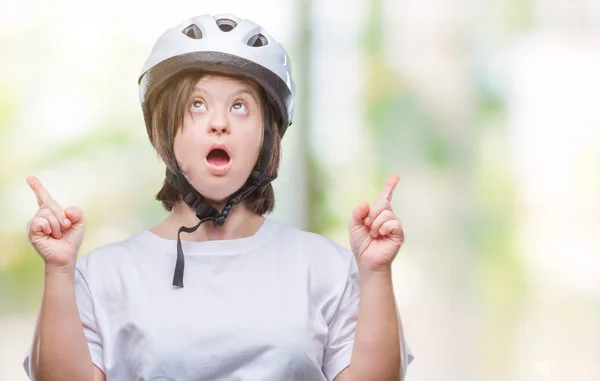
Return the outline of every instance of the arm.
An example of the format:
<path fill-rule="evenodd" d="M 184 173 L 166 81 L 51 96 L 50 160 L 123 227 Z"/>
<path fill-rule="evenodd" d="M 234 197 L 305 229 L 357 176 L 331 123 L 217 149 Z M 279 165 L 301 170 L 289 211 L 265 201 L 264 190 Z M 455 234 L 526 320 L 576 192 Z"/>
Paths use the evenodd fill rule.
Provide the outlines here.
<path fill-rule="evenodd" d="M 105 381 L 104 373 L 93 365 L 78 311 L 74 290 L 74 265 L 66 268 L 47 266 L 45 270 L 45 281 L 42 301 L 32 348 L 30 364 L 30 373 L 33 380 L 40 381 L 64 380 L 83 381 Z"/>
<path fill-rule="evenodd" d="M 350 243 L 358 264 L 360 284 L 359 310 L 354 343 L 350 366 L 338 375 L 334 381 L 394 381 L 403 380 L 408 363 L 402 338 L 403 334 L 396 307 L 392 282 L 391 266 L 404 240 L 404 234 L 401 224 L 391 209 L 391 201 L 394 190 L 399 180 L 398 175 L 391 175 L 376 201 L 371 205 L 365 202 L 357 207 L 354 211 L 349 225 Z"/>
<path fill-rule="evenodd" d="M 37 178 L 30 176 L 26 179 L 36 196 L 39 209 L 28 225 L 28 239 L 36 251 L 45 262 L 44 287 L 39 316 L 29 359 L 25 365 L 31 379 L 39 381 L 56 381 L 60 380 L 79 381 L 101 381 L 105 379 L 101 371 L 93 365 L 77 304 L 75 292 L 77 253 L 82 244 L 85 227 L 83 215 L 80 209 L 76 207 L 64 209 L 55 201 Z"/>
<path fill-rule="evenodd" d="M 385 380 L 396 381 L 400 379 L 400 375 L 406 372 L 400 368 L 403 350 L 399 338 L 402 334 L 401 327 L 398 323 L 397 312 L 392 284 L 391 269 L 387 268 L 379 271 L 374 271 L 363 269 L 359 271 L 361 287 L 358 318 L 350 366 L 343 371 L 336 377 L 335 381 L 378 380 Z"/>

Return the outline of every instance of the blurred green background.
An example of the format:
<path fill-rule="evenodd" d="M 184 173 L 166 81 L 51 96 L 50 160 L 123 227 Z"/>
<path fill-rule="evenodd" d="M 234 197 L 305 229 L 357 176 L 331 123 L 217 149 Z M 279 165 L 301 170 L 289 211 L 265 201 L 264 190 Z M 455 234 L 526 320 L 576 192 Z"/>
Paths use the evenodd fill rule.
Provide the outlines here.
<path fill-rule="evenodd" d="M 492 0 L 461 2 L 454 0 L 275 0 L 200 2 L 118 1 L 35 0 L 0 3 L 0 380 L 25 381 L 20 362 L 32 336 L 42 288 L 43 264 L 27 242 L 25 226 L 38 207 L 25 182 L 26 175 L 36 174 L 62 206 L 77 205 L 83 208 L 88 225 L 82 255 L 102 244 L 121 239 L 157 223 L 166 215 L 153 197 L 162 182 L 163 168 L 147 140 L 137 96 L 137 75 L 155 40 L 165 29 L 199 13 L 231 13 L 257 21 L 289 49 L 298 88 L 297 118 L 283 142 L 283 165 L 275 185 L 278 205 L 273 218 L 327 236 L 348 247 L 346 226 L 353 208 L 363 200 L 373 200 L 390 172 L 402 175 L 392 204 L 405 225 L 407 241 L 394 265 L 396 293 L 409 343 L 417 356 L 409 370 L 408 381 L 472 381 L 600 380 L 600 106 L 600 2 L 596 0 Z"/>

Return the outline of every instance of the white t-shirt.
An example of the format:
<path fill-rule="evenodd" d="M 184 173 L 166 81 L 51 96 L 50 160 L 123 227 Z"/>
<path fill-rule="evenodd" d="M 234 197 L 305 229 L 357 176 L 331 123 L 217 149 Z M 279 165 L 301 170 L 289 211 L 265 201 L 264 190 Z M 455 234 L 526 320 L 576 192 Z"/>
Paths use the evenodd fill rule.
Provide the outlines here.
<path fill-rule="evenodd" d="M 255 236 L 239 239 L 198 242 L 182 241 L 185 258 L 184 288 L 173 287 L 172 280 L 176 257 L 176 241 L 162 238 L 146 230 L 123 241 L 102 246 L 78 261 L 75 282 L 76 300 L 93 362 L 104 372 L 108 381 L 158 380 L 263 381 L 267 380 L 304 381 L 333 380 L 337 374 L 350 364 L 359 300 L 359 287 L 356 262 L 352 253 L 322 236 L 287 226 L 267 218 Z M 27 372 L 29 367 L 29 352 L 23 362 Z M 412 355 L 404 353 L 403 361 L 412 360 Z"/>

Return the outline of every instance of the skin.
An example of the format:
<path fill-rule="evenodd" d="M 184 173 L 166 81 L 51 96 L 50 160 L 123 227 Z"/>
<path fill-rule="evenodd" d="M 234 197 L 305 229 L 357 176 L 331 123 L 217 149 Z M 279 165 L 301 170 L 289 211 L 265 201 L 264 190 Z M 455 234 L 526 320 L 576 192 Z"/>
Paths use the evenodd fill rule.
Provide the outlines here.
<path fill-rule="evenodd" d="M 402 226 L 392 209 L 391 202 L 394 190 L 399 180 L 399 176 L 394 174 L 389 177 L 378 198 L 371 204 L 364 202 L 355 208 L 349 223 L 350 246 L 356 258 L 359 270 L 360 292 L 359 313 L 355 335 L 355 340 L 350 365 L 336 377 L 334 381 L 395 381 L 403 379 L 407 364 L 401 364 L 401 354 L 403 350 L 399 339 L 402 327 L 398 324 L 396 304 L 393 290 L 391 266 L 404 241 L 404 235 Z"/>
<path fill-rule="evenodd" d="M 82 244 L 85 230 L 85 223 L 81 209 L 74 207 L 64 209 L 55 201 L 37 178 L 30 176 L 26 180 L 36 196 L 39 208 L 28 224 L 28 239 L 45 263 L 43 295 L 35 333 L 30 361 L 30 373 L 33 380 L 42 381 L 65 380 L 97 381 L 106 380 L 102 371 L 93 365 L 78 312 L 74 291 L 74 279 L 77 254 Z"/>
<path fill-rule="evenodd" d="M 254 84 L 232 78 L 212 75 L 203 77 L 197 84 L 191 100 L 190 112 L 185 115 L 183 127 L 179 131 L 174 140 L 174 151 L 179 164 L 191 184 L 219 210 L 223 208 L 227 197 L 239 189 L 249 176 L 258 159 L 263 133 L 263 117 L 258 88 Z M 211 224 L 204 224 L 194 233 L 184 235 L 186 240 L 195 241 L 242 238 L 253 235 L 262 225 L 264 218 L 246 209 L 242 204 L 238 204 L 227 218 L 227 223 L 220 227 L 215 227 Z M 191 226 L 196 224 L 197 218 L 192 210 L 183 203 L 179 203 L 168 217 L 151 231 L 164 238 L 175 239 L 177 230 L 182 225 Z M 225 174 L 213 174 L 206 162 L 205 158 L 213 144 L 222 144 L 226 146 L 231 160 L 230 167 Z"/>
<path fill-rule="evenodd" d="M 44 381 L 62 380 L 105 381 L 105 375 L 92 363 L 77 308 L 74 292 L 74 277 L 77 255 L 84 238 L 85 224 L 82 212 L 78 207 L 63 208 L 55 201 L 37 178 L 30 176 L 27 181 L 37 198 L 39 209 L 28 224 L 28 239 L 45 263 L 44 291 L 34 340 L 30 366 L 33 379 Z M 217 208 L 222 208 L 228 196 L 241 187 L 251 172 L 258 158 L 262 137 L 263 120 L 258 89 L 251 83 L 223 76 L 205 76 L 198 83 L 190 101 L 190 108 L 174 141 L 174 151 L 179 164 L 191 184 Z M 404 239 L 402 227 L 392 210 L 390 202 L 399 177 L 392 174 L 375 203 L 363 203 L 354 210 L 349 224 L 350 244 L 358 263 L 361 286 L 360 309 L 351 364 L 336 377 L 335 381 L 384 380 L 398 380 L 400 368 L 399 328 L 391 278 L 391 264 L 398 252 Z M 222 227 L 204 224 L 195 232 L 184 236 L 186 240 L 196 241 L 243 238 L 255 234 L 265 219 L 238 203 Z M 150 231 L 164 238 L 175 239 L 180 225 L 191 226 L 197 222 L 196 214 L 186 205 L 182 203 L 176 205 L 168 216 Z M 213 144 L 224 144 L 231 158 L 227 170 L 215 173 L 205 159 Z"/>

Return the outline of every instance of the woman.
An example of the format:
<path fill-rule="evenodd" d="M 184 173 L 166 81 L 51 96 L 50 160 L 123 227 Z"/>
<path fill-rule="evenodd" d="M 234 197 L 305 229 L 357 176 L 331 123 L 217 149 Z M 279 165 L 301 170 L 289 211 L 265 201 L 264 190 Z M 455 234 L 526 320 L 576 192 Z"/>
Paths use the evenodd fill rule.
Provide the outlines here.
<path fill-rule="evenodd" d="M 166 178 L 157 198 L 170 213 L 160 224 L 120 242 L 104 245 L 78 261 L 76 257 L 84 237 L 84 220 L 80 208 L 62 209 L 34 176 L 27 179 L 38 200 L 39 210 L 29 224 L 29 240 L 45 262 L 45 286 L 34 342 L 23 364 L 30 378 L 38 380 L 260 380 L 313 381 L 402 380 L 409 361 L 393 293 L 390 266 L 403 241 L 402 227 L 389 206 L 398 177 L 393 175 L 374 204 L 363 203 L 354 210 L 349 227 L 352 253 L 321 236 L 280 224 L 263 216 L 274 209 L 273 181 L 278 172 L 281 138 L 293 121 L 294 85 L 288 56 L 282 46 L 257 24 L 230 16 L 202 15 L 166 31 L 156 43 L 140 77 L 140 98 L 150 141 L 166 165 Z"/>

